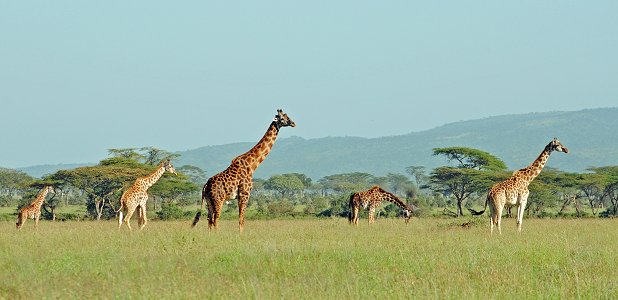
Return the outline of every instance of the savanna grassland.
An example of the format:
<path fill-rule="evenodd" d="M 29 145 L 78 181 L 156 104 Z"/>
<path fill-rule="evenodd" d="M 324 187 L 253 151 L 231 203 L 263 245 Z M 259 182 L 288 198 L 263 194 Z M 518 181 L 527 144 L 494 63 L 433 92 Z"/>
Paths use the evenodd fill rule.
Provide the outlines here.
<path fill-rule="evenodd" d="M 187 221 L 150 222 L 142 232 L 130 232 L 125 228 L 119 232 L 112 221 L 56 222 L 42 221 L 36 231 L 32 221 L 28 221 L 20 233 L 15 230 L 13 222 L 0 222 L 0 298 L 68 298 L 227 299 L 297 299 L 418 298 L 578 298 L 597 299 L 618 298 L 618 219 L 591 219 L 575 220 L 553 219 L 525 219 L 522 233 L 517 235 L 513 218 L 503 221 L 503 235 L 489 236 L 488 217 L 467 229 L 459 226 L 466 219 L 450 220 L 429 218 L 414 219 L 406 226 L 401 219 L 378 219 L 375 225 L 368 226 L 365 218 L 358 227 L 348 225 L 346 219 L 247 221 L 243 236 L 238 235 L 237 221 L 223 221 L 218 232 L 209 234 L 205 221 L 192 230 Z"/>

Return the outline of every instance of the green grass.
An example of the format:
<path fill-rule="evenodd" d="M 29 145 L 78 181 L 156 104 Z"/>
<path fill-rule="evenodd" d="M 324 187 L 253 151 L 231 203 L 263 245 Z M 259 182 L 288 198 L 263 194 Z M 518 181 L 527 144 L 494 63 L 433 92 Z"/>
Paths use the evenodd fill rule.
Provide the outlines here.
<path fill-rule="evenodd" d="M 517 235 L 513 218 L 503 221 L 503 235 L 489 236 L 488 217 L 466 229 L 458 225 L 468 219 L 455 220 L 415 219 L 406 226 L 401 219 L 379 219 L 370 227 L 363 219 L 358 227 L 348 225 L 345 219 L 309 220 L 251 220 L 246 222 L 244 235 L 238 235 L 237 221 L 223 221 L 218 232 L 209 233 L 205 221 L 192 230 L 187 222 L 150 222 L 143 232 L 130 232 L 125 228 L 119 232 L 112 221 L 57 222 L 41 221 L 38 230 L 34 230 L 32 221 L 27 222 L 21 232 L 15 231 L 13 222 L 0 222 L 0 298 L 140 298 L 275 299 L 437 298 L 589 298 L 597 299 L 618 298 L 618 265 L 616 257 L 618 219 L 602 220 L 525 219 L 522 233 Z"/>

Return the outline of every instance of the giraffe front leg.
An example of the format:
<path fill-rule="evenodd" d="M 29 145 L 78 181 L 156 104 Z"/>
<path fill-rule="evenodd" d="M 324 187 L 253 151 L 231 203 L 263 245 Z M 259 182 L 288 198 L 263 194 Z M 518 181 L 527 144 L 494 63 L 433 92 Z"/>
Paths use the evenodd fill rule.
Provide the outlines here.
<path fill-rule="evenodd" d="M 369 224 L 373 224 L 375 221 L 375 207 L 374 205 L 370 205 L 369 210 L 368 222 Z"/>
<path fill-rule="evenodd" d="M 40 214 L 41 216 L 40 212 L 37 214 L 35 214 L 35 229 L 39 228 L 38 227 L 39 220 L 40 218 Z"/>
<path fill-rule="evenodd" d="M 18 219 L 16 224 L 16 228 L 20 231 L 27 218 L 24 217 L 23 213 L 20 212 L 18 215 Z"/>
<path fill-rule="evenodd" d="M 249 193 L 241 193 L 239 196 L 238 200 L 239 208 L 239 230 L 240 234 L 242 234 L 244 226 L 244 219 L 245 211 L 249 198 Z"/>
<path fill-rule="evenodd" d="M 528 199 L 529 192 L 527 192 L 521 196 L 520 201 L 520 205 L 518 206 L 517 219 L 517 226 L 518 232 L 521 232 L 522 228 L 523 218 L 523 216 L 527 202 L 527 197 Z"/>

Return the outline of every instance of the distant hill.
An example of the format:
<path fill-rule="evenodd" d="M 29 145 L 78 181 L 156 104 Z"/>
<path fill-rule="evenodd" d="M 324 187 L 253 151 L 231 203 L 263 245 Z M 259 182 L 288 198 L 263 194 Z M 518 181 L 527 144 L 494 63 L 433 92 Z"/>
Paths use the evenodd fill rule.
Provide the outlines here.
<path fill-rule="evenodd" d="M 558 153 L 549 158 L 548 166 L 567 171 L 580 172 L 591 166 L 618 165 L 618 108 L 603 108 L 569 112 L 553 112 L 498 116 L 475 120 L 452 123 L 429 130 L 402 135 L 377 138 L 341 137 L 330 137 L 314 139 L 305 139 L 298 137 L 279 139 L 268 157 L 257 170 L 255 176 L 261 178 L 267 178 L 275 174 L 296 172 L 303 173 L 316 180 L 327 175 L 349 172 L 365 172 L 377 175 L 384 175 L 388 173 L 404 173 L 407 166 L 424 166 L 430 169 L 446 163 L 443 158 L 432 156 L 432 149 L 438 147 L 461 146 L 477 148 L 488 152 L 504 160 L 510 169 L 518 169 L 531 163 L 553 137 L 557 137 L 572 152 L 568 154 Z M 226 168 L 234 157 L 249 150 L 256 142 L 239 143 L 216 146 L 208 146 L 182 152 L 177 165 L 191 164 L 204 169 L 209 176 Z"/>
<path fill-rule="evenodd" d="M 404 173 L 407 166 L 425 166 L 428 170 L 447 163 L 442 157 L 432 156 L 432 149 L 438 147 L 461 146 L 477 148 L 495 155 L 504 161 L 510 169 L 517 169 L 529 165 L 553 137 L 557 137 L 570 150 L 570 154 L 557 153 L 549 159 L 548 166 L 567 171 L 580 172 L 591 166 L 618 165 L 618 108 L 603 108 L 569 112 L 553 112 L 498 116 L 449 124 L 424 131 L 395 136 L 376 138 L 344 137 L 330 137 L 311 139 L 296 137 L 278 139 L 270 154 L 258 169 L 255 176 L 259 178 L 267 178 L 276 174 L 299 172 L 317 180 L 327 175 L 350 172 L 365 172 L 377 175 L 384 175 L 388 173 Z M 249 149 L 256 143 L 257 141 L 203 147 L 178 153 L 182 156 L 175 162 L 175 166 L 194 165 L 204 169 L 211 176 L 225 169 L 233 158 Z M 89 164 L 66 164 L 28 167 L 19 169 L 33 176 L 38 177 L 63 169 L 69 169 Z"/>

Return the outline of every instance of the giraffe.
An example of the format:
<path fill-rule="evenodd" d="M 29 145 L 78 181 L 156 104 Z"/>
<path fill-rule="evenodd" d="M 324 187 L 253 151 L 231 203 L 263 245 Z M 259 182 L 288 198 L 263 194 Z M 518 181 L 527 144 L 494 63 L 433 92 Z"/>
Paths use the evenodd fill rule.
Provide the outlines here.
<path fill-rule="evenodd" d="M 380 205 L 383 200 L 391 202 L 403 209 L 403 214 L 406 225 L 408 223 L 412 215 L 414 209 L 406 204 L 391 193 L 388 192 L 378 186 L 374 186 L 366 191 L 353 193 L 350 197 L 349 204 L 350 211 L 349 214 L 349 223 L 357 225 L 359 220 L 359 212 L 361 204 L 365 209 L 369 208 L 369 225 L 375 222 L 374 216 L 376 207 Z"/>
<path fill-rule="evenodd" d="M 268 128 L 265 134 L 257 144 L 247 152 L 233 159 L 229 167 L 223 171 L 209 178 L 202 190 L 202 206 L 206 202 L 208 210 L 208 229 L 217 229 L 223 203 L 229 199 L 237 199 L 239 210 L 239 230 L 242 235 L 244 224 L 244 214 L 250 195 L 253 183 L 252 178 L 254 172 L 267 156 L 275 143 L 279 130 L 283 127 L 295 127 L 296 125 L 281 109 L 277 109 L 277 113 Z M 202 213 L 198 212 L 195 217 L 192 226 L 196 225 Z"/>
<path fill-rule="evenodd" d="M 480 215 L 484 213 L 489 203 L 491 217 L 490 222 L 490 233 L 493 233 L 494 225 L 496 225 L 501 235 L 501 216 L 504 208 L 517 207 L 517 217 L 516 221 L 518 232 L 521 232 L 523 216 L 529 194 L 528 186 L 532 182 L 534 178 L 538 176 L 545 165 L 550 155 L 554 151 L 568 153 L 568 149 L 560 143 L 558 139 L 554 138 L 544 149 L 535 161 L 529 166 L 514 172 L 509 178 L 492 186 L 488 193 L 483 211 L 479 212 L 469 209 L 473 215 Z"/>
<path fill-rule="evenodd" d="M 119 213 L 118 222 L 118 228 L 120 229 L 124 221 L 128 227 L 131 231 L 130 220 L 136 209 L 138 213 L 138 224 L 140 231 L 144 228 L 147 222 L 146 211 L 146 205 L 148 198 L 147 190 L 158 181 L 163 174 L 167 171 L 176 175 L 177 174 L 169 159 L 167 159 L 160 163 L 157 169 L 151 174 L 147 176 L 137 178 L 132 186 L 123 193 L 120 202 L 120 208 L 115 212 Z M 123 220 L 123 213 L 126 215 Z"/>
<path fill-rule="evenodd" d="M 47 185 L 40 191 L 35 200 L 30 204 L 21 208 L 18 213 L 18 219 L 16 223 L 16 227 L 19 231 L 27 219 L 30 218 L 35 220 L 35 229 L 38 225 L 41 213 L 41 208 L 46 196 L 49 192 L 56 193 L 51 185 Z"/>

